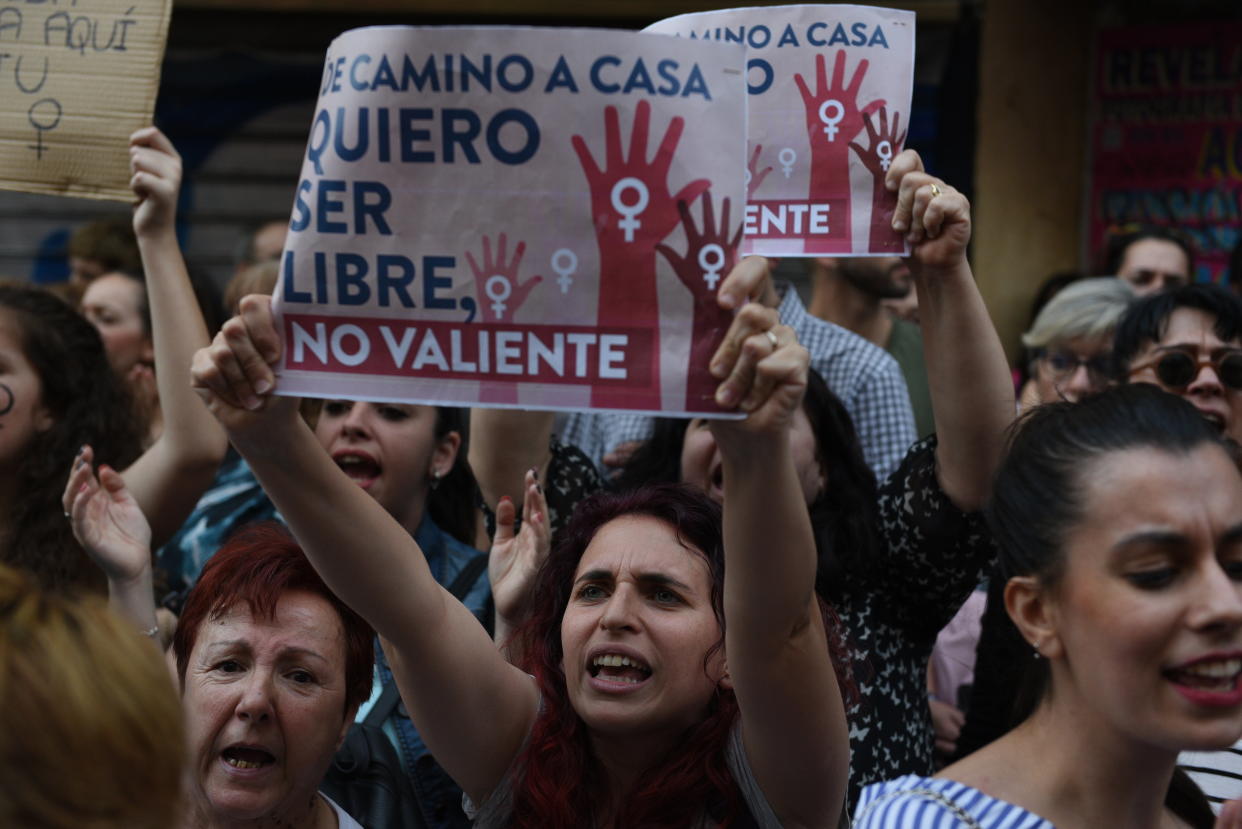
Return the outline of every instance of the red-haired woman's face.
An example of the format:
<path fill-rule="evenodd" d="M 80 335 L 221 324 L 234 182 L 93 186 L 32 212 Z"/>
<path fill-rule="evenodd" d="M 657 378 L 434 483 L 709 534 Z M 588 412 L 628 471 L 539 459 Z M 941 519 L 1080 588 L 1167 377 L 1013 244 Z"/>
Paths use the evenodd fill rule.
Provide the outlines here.
<path fill-rule="evenodd" d="M 723 648 L 716 651 L 705 667 L 704 658 L 722 636 L 711 599 L 711 579 L 708 564 L 700 552 L 683 546 L 671 525 L 649 516 L 631 515 L 612 520 L 597 531 L 576 569 L 570 600 L 561 623 L 563 665 L 570 703 L 595 737 L 674 737 L 703 718 L 706 708 L 725 672 Z"/>
<path fill-rule="evenodd" d="M 190 797 L 192 810 L 223 824 L 231 820 L 271 820 L 273 825 L 297 825 L 314 805 L 318 786 L 354 715 L 346 709 L 345 637 L 339 614 L 324 597 L 296 589 L 279 598 L 273 620 L 253 617 L 244 603 L 201 623 L 185 673 L 183 695 L 190 759 Z"/>

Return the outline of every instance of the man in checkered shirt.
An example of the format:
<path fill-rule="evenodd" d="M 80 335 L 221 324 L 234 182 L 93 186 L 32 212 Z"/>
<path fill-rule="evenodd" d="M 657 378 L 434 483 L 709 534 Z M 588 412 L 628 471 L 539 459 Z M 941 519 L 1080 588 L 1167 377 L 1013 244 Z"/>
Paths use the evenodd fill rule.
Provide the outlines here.
<path fill-rule="evenodd" d="M 896 468 L 917 435 L 904 379 L 897 363 L 887 352 L 842 327 L 809 315 L 793 287 L 787 284 L 773 285 L 765 260 L 752 256 L 739 265 L 721 285 L 721 295 L 731 292 L 738 297 L 762 297 L 765 304 L 775 305 L 779 299 L 778 312 L 782 323 L 791 327 L 810 354 L 810 366 L 820 373 L 852 417 L 865 459 L 880 482 Z M 643 440 L 651 434 L 653 420 L 650 416 L 622 413 L 575 412 L 566 416 L 558 427 L 559 442 L 578 447 L 607 475 L 609 471 L 602 458 L 627 442 Z"/>

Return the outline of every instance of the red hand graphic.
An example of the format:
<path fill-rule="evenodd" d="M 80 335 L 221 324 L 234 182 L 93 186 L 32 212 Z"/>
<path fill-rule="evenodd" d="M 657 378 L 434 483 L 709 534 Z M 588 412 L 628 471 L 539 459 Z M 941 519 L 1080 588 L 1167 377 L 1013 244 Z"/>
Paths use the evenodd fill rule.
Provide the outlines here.
<path fill-rule="evenodd" d="M 687 242 L 687 253 L 682 257 L 665 244 L 657 245 L 657 251 L 664 256 L 693 297 L 692 341 L 686 392 L 686 407 L 692 411 L 700 411 L 713 400 L 718 381 L 708 372 L 709 361 L 727 331 L 732 319 L 730 312 L 721 308 L 717 300 L 717 286 L 733 267 L 742 234 L 742 224 L 730 238 L 730 199 L 723 199 L 719 226 L 716 222 L 710 191 L 703 198 L 703 224 L 701 232 L 696 226 L 688 204 L 684 200 L 678 204 Z"/>
<path fill-rule="evenodd" d="M 525 251 L 525 242 L 518 242 L 510 261 L 506 262 L 507 236 L 502 232 L 498 238 L 494 259 L 488 236 L 482 236 L 482 265 L 478 263 L 468 250 L 465 255 L 474 276 L 482 320 L 489 323 L 512 322 L 515 313 L 525 301 L 534 287 L 543 280 L 541 276 L 533 276 L 521 284 L 518 280 L 520 263 Z M 480 402 L 514 404 L 518 402 L 518 383 L 484 380 L 480 390 Z"/>
<path fill-rule="evenodd" d="M 498 237 L 496 254 L 493 259 L 488 236 L 482 236 L 482 266 L 478 264 L 470 251 L 465 254 L 474 276 L 480 311 L 485 322 L 512 321 L 515 313 L 524 303 L 533 288 L 542 281 L 542 276 L 534 276 L 523 283 L 518 282 L 519 265 L 525 252 L 525 242 L 518 242 L 511 261 L 505 262 L 507 238 L 503 232 Z"/>
<path fill-rule="evenodd" d="M 904 240 L 901 234 L 893 230 L 891 224 L 897 201 L 897 193 L 886 190 L 885 181 L 891 161 L 901 152 L 907 132 L 899 132 L 900 114 L 894 113 L 891 124 L 888 123 L 886 107 L 881 107 L 874 117 L 864 117 L 864 123 L 869 139 L 869 146 L 866 150 L 858 142 L 850 141 L 849 146 L 873 175 L 872 204 L 870 227 L 869 253 L 900 253 L 904 251 Z M 878 128 L 872 121 L 878 121 Z"/>
<path fill-rule="evenodd" d="M 772 166 L 763 167 L 762 171 L 758 169 L 759 159 L 763 149 L 763 145 L 756 145 L 751 155 L 747 170 L 747 201 L 751 199 L 764 180 L 773 170 Z"/>
<path fill-rule="evenodd" d="M 847 86 L 845 82 L 846 51 L 840 49 L 836 54 L 831 84 L 828 83 L 824 54 L 816 54 L 816 88 L 811 91 L 802 75 L 796 74 L 794 78 L 804 101 L 806 120 L 811 150 L 810 200 L 825 202 L 833 198 L 832 239 L 846 243 L 842 250 L 847 250 L 851 237 L 850 206 L 849 143 L 863 128 L 865 115 L 884 105 L 884 101 L 872 102 L 860 109 L 856 98 L 870 62 L 865 59 L 860 60 Z"/>
<path fill-rule="evenodd" d="M 644 327 L 650 331 L 651 384 L 646 388 L 595 388 L 592 394 L 592 405 L 599 408 L 659 408 L 659 344 L 655 246 L 677 226 L 678 218 L 677 202 L 695 200 L 711 184 L 706 180 L 693 180 L 674 195 L 668 192 L 667 176 L 684 127 L 684 118 L 673 117 L 652 160 L 646 159 L 652 106 L 643 100 L 636 107 L 628 154 L 623 152 L 619 111 L 611 105 L 605 109 L 605 148 L 603 168 L 597 165 L 582 135 L 571 139 L 591 189 L 592 211 L 600 257 L 600 286 L 597 321 L 600 326 Z"/>

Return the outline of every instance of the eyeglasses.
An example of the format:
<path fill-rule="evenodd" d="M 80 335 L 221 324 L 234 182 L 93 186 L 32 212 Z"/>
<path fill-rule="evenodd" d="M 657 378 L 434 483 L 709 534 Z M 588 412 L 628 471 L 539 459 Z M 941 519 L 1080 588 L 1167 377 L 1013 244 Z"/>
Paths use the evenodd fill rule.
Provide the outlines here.
<path fill-rule="evenodd" d="M 1162 385 L 1175 389 L 1181 390 L 1190 385 L 1199 375 L 1204 367 L 1212 367 L 1223 385 L 1232 390 L 1242 390 L 1242 351 L 1229 351 L 1210 359 L 1198 359 L 1183 351 L 1174 351 L 1164 353 L 1152 361 L 1131 367 L 1129 372 L 1131 379 L 1137 373 L 1149 368 L 1154 368 L 1156 376 Z"/>
<path fill-rule="evenodd" d="M 1040 356 L 1046 365 L 1054 382 L 1058 384 L 1070 379 L 1082 365 L 1086 367 L 1089 379 L 1093 386 L 1101 387 L 1112 381 L 1115 376 L 1113 359 L 1110 353 L 1100 354 L 1085 358 L 1068 351 L 1043 352 Z"/>

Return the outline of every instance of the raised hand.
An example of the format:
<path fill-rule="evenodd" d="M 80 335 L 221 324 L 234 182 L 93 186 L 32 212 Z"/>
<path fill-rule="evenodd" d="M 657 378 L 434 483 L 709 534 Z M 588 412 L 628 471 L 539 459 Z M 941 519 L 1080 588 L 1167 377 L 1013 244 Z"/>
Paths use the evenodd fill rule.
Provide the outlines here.
<path fill-rule="evenodd" d="M 239 315 L 227 321 L 210 345 L 195 354 L 191 373 L 192 386 L 235 443 L 252 439 L 260 446 L 273 421 L 272 409 L 281 409 L 283 418 L 296 417 L 296 398 L 275 398 L 271 393 L 275 388 L 276 380 L 273 368 L 281 356 L 281 340 L 271 312 L 271 296 L 251 295 L 241 299 Z"/>
<path fill-rule="evenodd" d="M 508 496 L 502 497 L 496 511 L 496 530 L 489 556 L 488 572 L 496 613 L 496 640 L 504 642 L 512 630 L 523 621 L 527 611 L 536 573 L 550 552 L 550 532 L 546 502 L 534 470 L 529 470 L 525 477 L 524 519 L 520 530 L 515 534 L 516 507 Z"/>
<path fill-rule="evenodd" d="M 110 583 L 132 583 L 149 574 L 151 566 L 151 532 L 149 523 L 118 472 L 106 465 L 101 466 L 97 478 L 92 466 L 93 449 L 84 445 L 75 459 L 62 499 L 63 507 L 76 539 L 106 574 Z"/>
<path fill-rule="evenodd" d="M 542 281 L 542 276 L 533 276 L 525 282 L 518 281 L 519 268 L 526 247 L 524 242 L 517 242 L 511 261 L 506 262 L 507 236 L 502 232 L 498 238 L 494 259 L 488 236 L 482 236 L 482 264 L 476 261 L 471 252 L 466 252 L 465 256 L 473 273 L 480 307 L 485 321 L 492 322 L 511 321 L 534 287 Z"/>
<path fill-rule="evenodd" d="M 898 195 L 892 222 L 893 230 L 906 234 L 906 239 L 912 246 L 910 261 L 913 269 L 957 268 L 966 264 L 966 249 L 971 237 L 970 205 L 965 196 L 943 181 L 925 172 L 921 159 L 914 150 L 905 150 L 893 162 L 886 176 L 886 188 Z"/>
<path fill-rule="evenodd" d="M 747 168 L 746 180 L 748 201 L 753 198 L 754 194 L 766 178 L 772 172 L 773 167 L 769 166 L 759 169 L 759 160 L 763 148 L 762 144 L 757 144 L 752 152 Z"/>
<path fill-rule="evenodd" d="M 135 131 L 130 138 L 130 186 L 138 200 L 135 206 L 133 221 L 135 233 L 140 235 L 174 231 L 177 200 L 182 178 L 182 161 L 171 142 L 157 127 L 147 127 Z"/>
<path fill-rule="evenodd" d="M 900 114 L 895 112 L 890 125 L 888 121 L 887 108 L 882 106 L 874 116 L 875 125 L 872 117 L 865 117 L 863 122 L 869 139 L 869 145 L 865 150 L 859 142 L 851 141 L 848 146 L 854 151 L 873 177 L 871 224 L 869 242 L 869 253 L 900 252 L 903 247 L 901 235 L 892 230 L 892 220 L 896 202 L 895 196 L 885 185 L 888 172 L 900 151 L 906 137 L 906 131 L 899 131 Z"/>
<path fill-rule="evenodd" d="M 678 204 L 687 242 L 687 252 L 683 257 L 664 244 L 657 245 L 657 250 L 669 263 L 683 284 L 690 290 L 693 300 L 692 341 L 685 402 L 690 410 L 697 410 L 713 398 L 716 384 L 705 368 L 731 321 L 731 314 L 721 307 L 717 299 L 717 289 L 724 276 L 732 271 L 742 232 L 741 223 L 730 236 L 730 199 L 723 199 L 720 224 L 716 224 L 710 190 L 703 198 L 703 225 L 701 231 L 696 225 L 689 206 L 684 201 Z"/>
<path fill-rule="evenodd" d="M 592 196 L 592 213 L 602 249 L 606 240 L 610 245 L 630 245 L 649 251 L 675 228 L 678 220 L 677 203 L 683 201 L 693 202 L 709 185 L 708 180 L 696 180 L 686 185 L 675 195 L 668 193 L 667 176 L 684 127 L 684 119 L 676 117 L 671 120 L 654 157 L 647 161 L 648 134 L 652 109 L 647 101 L 640 101 L 636 108 L 628 154 L 623 152 L 618 108 L 610 106 L 605 109 L 605 146 L 604 167 L 597 165 L 582 136 L 573 136 L 572 143 L 588 180 Z"/>
<path fill-rule="evenodd" d="M 724 339 L 711 360 L 710 371 L 720 382 L 715 401 L 725 409 L 736 408 L 748 414 L 746 421 L 712 421 L 713 434 L 721 441 L 719 432 L 735 436 L 749 432 L 777 433 L 788 429 L 805 393 L 810 354 L 798 342 L 792 329 L 780 323 L 777 311 L 750 302 L 736 315 Z"/>

